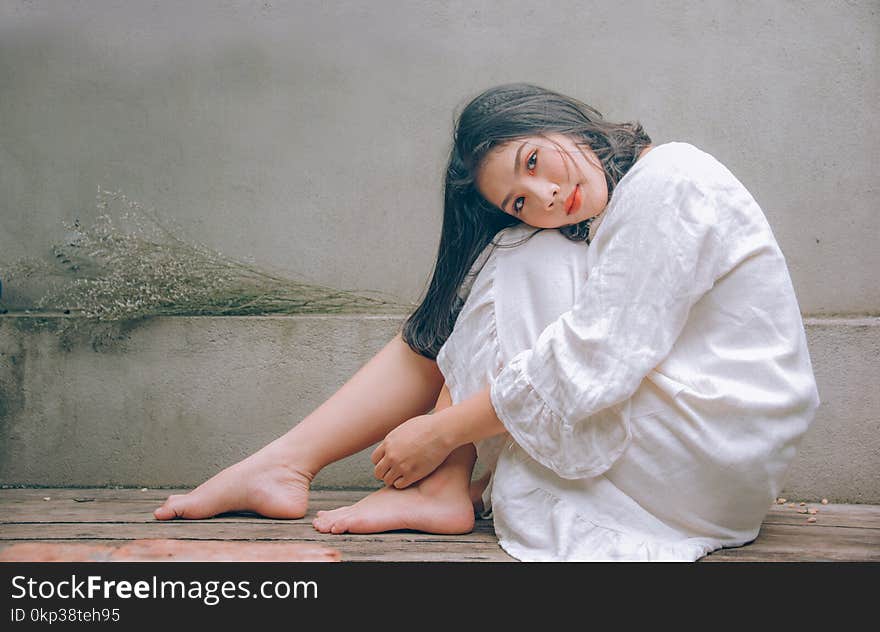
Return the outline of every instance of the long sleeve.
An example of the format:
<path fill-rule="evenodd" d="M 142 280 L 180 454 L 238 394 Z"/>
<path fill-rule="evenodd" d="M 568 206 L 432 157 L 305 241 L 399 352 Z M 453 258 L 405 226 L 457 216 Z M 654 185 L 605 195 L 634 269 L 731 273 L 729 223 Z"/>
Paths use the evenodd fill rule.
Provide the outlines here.
<path fill-rule="evenodd" d="M 639 162 L 618 186 L 599 231 L 590 248 L 591 266 L 589 277 L 573 307 L 547 326 L 532 347 L 513 357 L 492 382 L 490 394 L 494 409 L 511 436 L 530 456 L 565 479 L 596 476 L 609 469 L 630 443 L 629 401 L 644 379 L 669 353 L 686 324 L 690 310 L 728 268 L 730 246 L 721 240 L 719 227 L 728 225 L 727 219 L 720 217 L 717 197 L 711 187 L 703 187 L 677 169 L 651 169 Z"/>

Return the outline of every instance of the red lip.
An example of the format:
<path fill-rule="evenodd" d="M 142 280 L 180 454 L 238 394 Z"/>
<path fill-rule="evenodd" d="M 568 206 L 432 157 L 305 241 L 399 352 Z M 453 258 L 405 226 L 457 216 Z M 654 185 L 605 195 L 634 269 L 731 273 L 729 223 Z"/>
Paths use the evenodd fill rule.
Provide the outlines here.
<path fill-rule="evenodd" d="M 581 196 L 580 189 L 579 185 L 576 185 L 573 191 L 568 197 L 565 202 L 566 214 L 570 214 L 579 210 L 581 203 Z"/>

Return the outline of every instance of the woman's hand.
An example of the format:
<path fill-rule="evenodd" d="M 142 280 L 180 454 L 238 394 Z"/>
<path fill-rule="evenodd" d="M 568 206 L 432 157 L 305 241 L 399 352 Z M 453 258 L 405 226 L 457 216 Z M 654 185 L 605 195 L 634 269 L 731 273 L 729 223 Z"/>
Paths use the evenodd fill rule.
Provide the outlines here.
<path fill-rule="evenodd" d="M 436 415 L 422 415 L 410 419 L 391 431 L 372 453 L 371 460 L 375 465 L 375 476 L 389 486 L 404 488 L 423 478 L 435 470 L 448 456 L 453 448 L 439 430 Z"/>

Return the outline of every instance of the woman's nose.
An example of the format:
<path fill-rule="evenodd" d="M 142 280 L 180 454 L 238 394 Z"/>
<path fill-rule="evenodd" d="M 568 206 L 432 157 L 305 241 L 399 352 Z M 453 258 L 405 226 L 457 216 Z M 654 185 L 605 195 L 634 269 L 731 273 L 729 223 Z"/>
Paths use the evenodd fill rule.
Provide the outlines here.
<path fill-rule="evenodd" d="M 560 198 L 560 188 L 557 184 L 550 182 L 545 185 L 543 195 L 538 198 L 542 200 L 542 205 L 544 210 L 549 211 L 556 209 L 563 202 Z"/>
<path fill-rule="evenodd" d="M 541 181 L 533 180 L 529 183 L 530 192 L 530 196 L 540 211 L 550 211 L 557 210 L 562 201 L 560 198 L 560 185 L 548 180 Z"/>

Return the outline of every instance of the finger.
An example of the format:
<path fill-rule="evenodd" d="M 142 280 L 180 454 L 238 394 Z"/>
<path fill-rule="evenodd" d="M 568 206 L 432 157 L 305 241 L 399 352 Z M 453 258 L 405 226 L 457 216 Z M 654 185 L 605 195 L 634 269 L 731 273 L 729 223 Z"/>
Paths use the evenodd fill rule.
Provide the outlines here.
<path fill-rule="evenodd" d="M 398 489 L 402 489 L 407 487 L 413 482 L 406 477 L 401 476 L 394 481 L 393 486 Z"/>
<path fill-rule="evenodd" d="M 384 442 L 378 445 L 374 450 L 371 455 L 371 462 L 374 464 L 378 464 L 380 460 L 384 457 L 385 449 Z"/>
<path fill-rule="evenodd" d="M 374 475 L 376 479 L 382 480 L 390 468 L 391 467 L 390 463 L 388 459 L 383 458 L 376 465 L 374 469 Z"/>
<path fill-rule="evenodd" d="M 393 468 L 388 470 L 388 471 L 382 479 L 384 483 L 388 486 L 392 486 L 395 480 L 399 478 L 400 474 Z"/>

